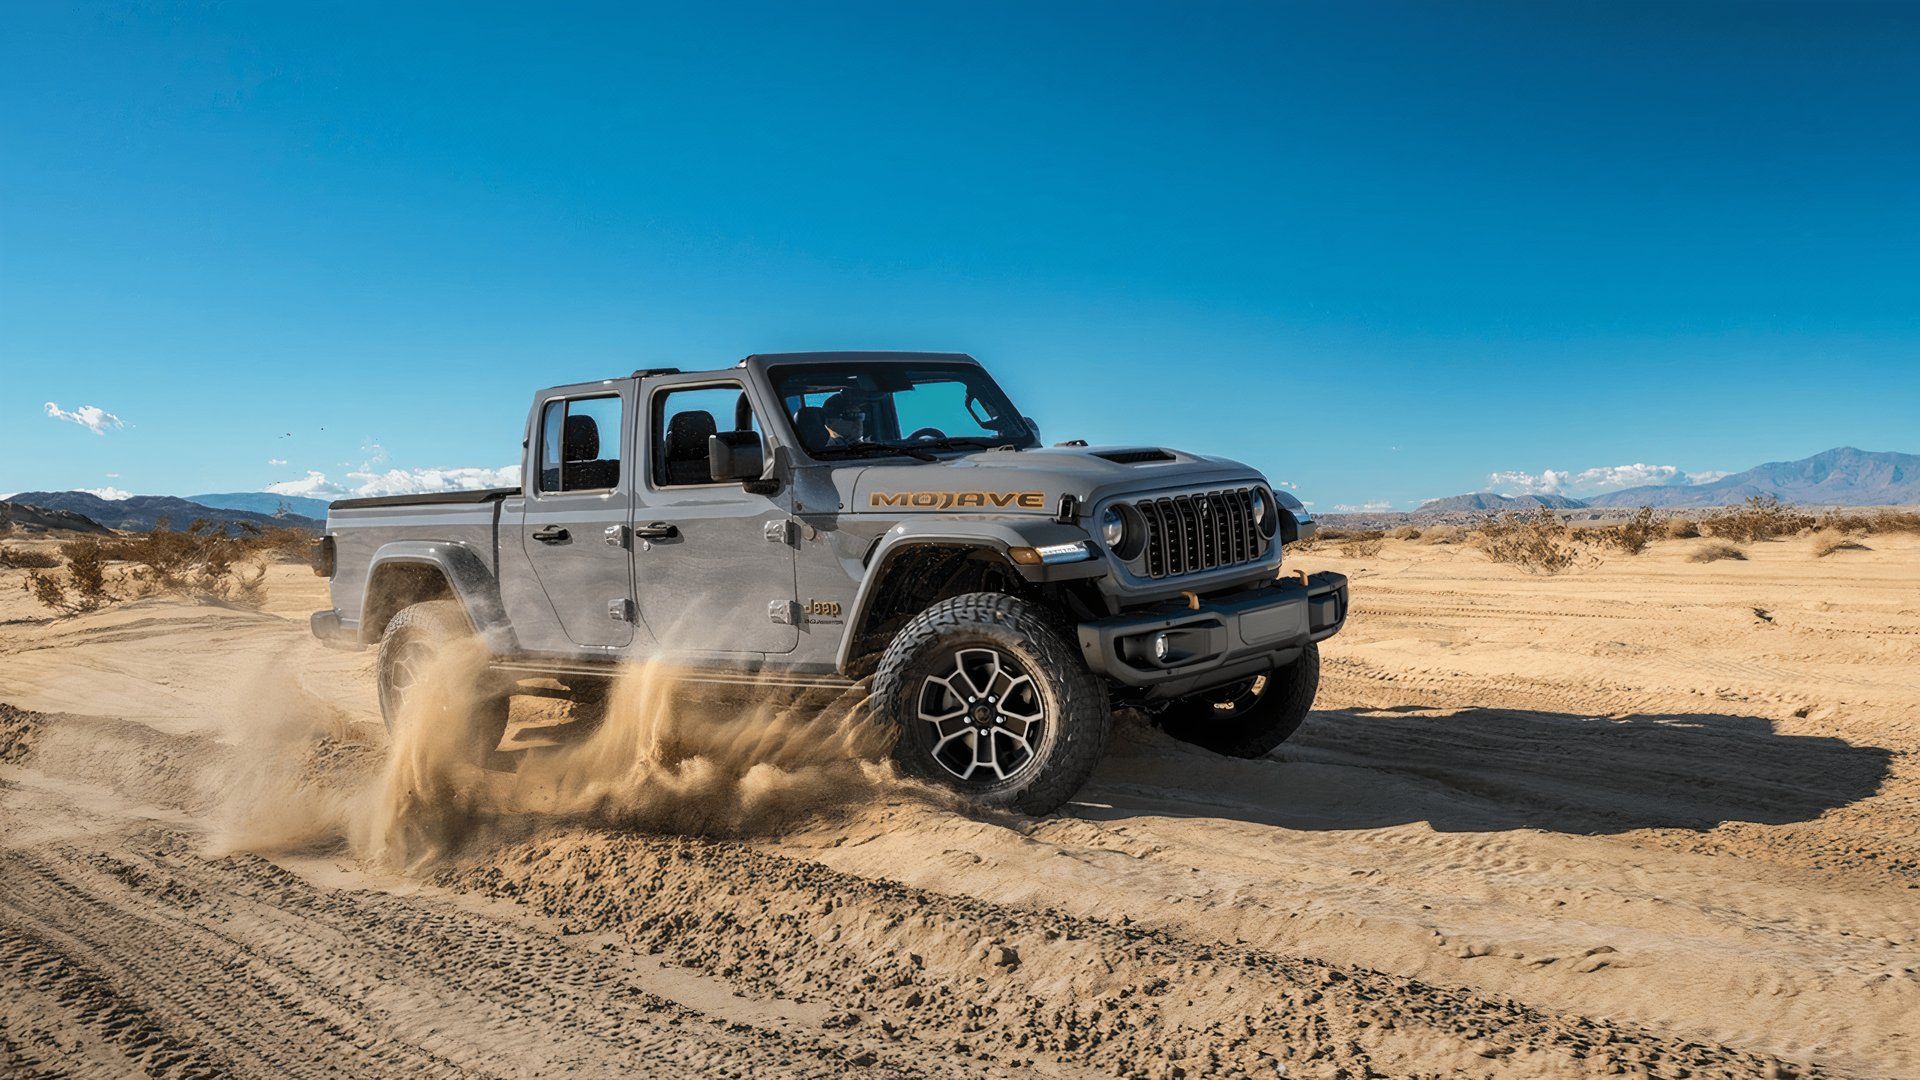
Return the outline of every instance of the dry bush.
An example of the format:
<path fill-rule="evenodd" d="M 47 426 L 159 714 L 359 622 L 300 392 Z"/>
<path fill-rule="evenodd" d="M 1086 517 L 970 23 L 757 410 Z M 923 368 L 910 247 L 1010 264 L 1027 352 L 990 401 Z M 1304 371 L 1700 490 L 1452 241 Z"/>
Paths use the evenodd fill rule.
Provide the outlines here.
<path fill-rule="evenodd" d="M 1745 561 L 1747 557 L 1744 551 L 1734 544 L 1724 541 L 1713 541 L 1701 546 L 1688 556 L 1690 562 L 1705 563 L 1729 559 Z"/>
<path fill-rule="evenodd" d="M 11 547 L 0 547 L 0 568 L 11 569 L 50 569 L 60 565 L 60 557 L 50 552 L 33 548 Z"/>
<path fill-rule="evenodd" d="M 1404 525 L 1392 530 L 1387 535 L 1396 540 L 1403 541 L 1418 541 L 1424 533 L 1420 528 L 1410 525 Z"/>
<path fill-rule="evenodd" d="M 1819 528 L 1844 534 L 1862 536 L 1891 533 L 1920 533 L 1920 512 L 1910 510 L 1883 509 L 1871 512 L 1830 511 L 1820 518 Z"/>
<path fill-rule="evenodd" d="M 182 532 L 169 531 L 164 520 L 148 532 L 97 540 L 74 541 L 61 546 L 64 569 L 31 574 L 27 587 L 43 605 L 69 614 L 94 610 L 108 603 L 165 594 L 258 607 L 265 601 L 265 561 L 284 549 L 286 539 L 255 529 L 230 537 L 219 524 L 198 519 Z M 273 530 L 293 534 L 298 530 Z"/>
<path fill-rule="evenodd" d="M 1427 544 L 1451 544 L 1460 542 L 1467 531 L 1457 526 L 1444 524 L 1432 526 L 1422 530 L 1419 542 Z"/>
<path fill-rule="evenodd" d="M 1654 522 L 1652 508 L 1642 506 L 1629 521 L 1613 525 L 1599 526 L 1589 530 L 1602 543 L 1631 555 L 1641 554 L 1660 531 Z"/>
<path fill-rule="evenodd" d="M 1664 534 L 1667 539 L 1685 539 L 1696 538 L 1701 535 L 1699 524 L 1691 518 L 1677 517 L 1668 520 L 1664 527 Z"/>
<path fill-rule="evenodd" d="M 1842 550 L 1869 550 L 1867 546 L 1855 540 L 1844 531 L 1830 527 L 1818 529 L 1812 536 L 1812 550 L 1815 557 L 1825 557 Z"/>
<path fill-rule="evenodd" d="M 1480 529 L 1479 545 L 1491 560 L 1520 566 L 1530 572 L 1553 574 L 1569 569 L 1579 555 L 1569 527 L 1552 509 L 1542 507 L 1524 515 L 1509 511 L 1485 522 Z"/>
<path fill-rule="evenodd" d="M 1383 549 L 1383 537 L 1377 533 L 1371 536 L 1359 536 L 1342 543 L 1339 550 L 1341 555 L 1348 558 L 1368 558 L 1378 556 Z"/>
<path fill-rule="evenodd" d="M 1707 535 L 1737 542 L 1749 542 L 1799 534 L 1815 526 L 1813 518 L 1772 496 L 1752 496 L 1744 505 L 1716 512 L 1703 520 L 1702 529 Z"/>

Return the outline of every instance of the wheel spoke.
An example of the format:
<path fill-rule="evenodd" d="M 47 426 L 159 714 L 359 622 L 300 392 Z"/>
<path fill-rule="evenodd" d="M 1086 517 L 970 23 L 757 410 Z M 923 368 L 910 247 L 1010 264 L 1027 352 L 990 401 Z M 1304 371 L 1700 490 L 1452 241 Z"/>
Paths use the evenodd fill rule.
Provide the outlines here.
<path fill-rule="evenodd" d="M 1040 688 L 1017 660 L 995 648 L 973 647 L 955 650 L 947 669 L 924 677 L 917 706 L 918 719 L 929 728 L 928 752 L 948 774 L 963 781 L 996 782 L 1014 777 L 1034 760 L 1034 748 L 1045 720 Z"/>

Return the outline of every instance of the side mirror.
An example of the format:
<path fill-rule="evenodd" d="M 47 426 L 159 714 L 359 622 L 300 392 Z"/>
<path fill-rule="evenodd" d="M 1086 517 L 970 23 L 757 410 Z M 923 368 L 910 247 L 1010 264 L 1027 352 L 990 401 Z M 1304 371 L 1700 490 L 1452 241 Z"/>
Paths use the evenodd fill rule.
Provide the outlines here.
<path fill-rule="evenodd" d="M 764 471 L 764 448 L 758 433 L 749 430 L 722 432 L 709 436 L 708 451 L 711 478 L 716 482 L 758 480 Z"/>

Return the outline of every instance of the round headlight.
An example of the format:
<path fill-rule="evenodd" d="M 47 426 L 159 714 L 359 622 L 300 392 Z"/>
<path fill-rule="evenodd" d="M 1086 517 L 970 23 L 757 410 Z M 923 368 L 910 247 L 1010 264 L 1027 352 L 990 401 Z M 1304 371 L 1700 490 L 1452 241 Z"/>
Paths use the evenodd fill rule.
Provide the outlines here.
<path fill-rule="evenodd" d="M 1118 558 L 1124 561 L 1131 561 L 1140 555 L 1145 544 L 1146 532 L 1145 524 L 1135 507 L 1125 503 L 1110 505 L 1101 515 L 1100 526 L 1101 538 L 1109 550 Z"/>
<path fill-rule="evenodd" d="M 1253 489 L 1251 496 L 1251 507 L 1255 523 L 1263 535 L 1270 538 L 1274 535 L 1278 524 L 1277 508 L 1274 497 L 1263 487 Z"/>

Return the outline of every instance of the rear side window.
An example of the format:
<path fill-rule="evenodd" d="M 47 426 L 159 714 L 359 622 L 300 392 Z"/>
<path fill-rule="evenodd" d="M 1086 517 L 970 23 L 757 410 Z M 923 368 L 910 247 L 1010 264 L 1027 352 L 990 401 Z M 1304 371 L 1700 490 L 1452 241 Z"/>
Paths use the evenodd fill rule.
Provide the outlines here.
<path fill-rule="evenodd" d="M 621 400 L 617 395 L 552 401 L 543 408 L 539 485 L 540 492 L 567 492 L 614 489 L 620 480 Z"/>
<path fill-rule="evenodd" d="M 655 486 L 674 486 L 712 483 L 708 438 L 720 432 L 741 431 L 759 432 L 760 427 L 747 396 L 738 384 L 665 391 L 655 398 L 653 453 Z"/>

